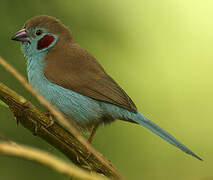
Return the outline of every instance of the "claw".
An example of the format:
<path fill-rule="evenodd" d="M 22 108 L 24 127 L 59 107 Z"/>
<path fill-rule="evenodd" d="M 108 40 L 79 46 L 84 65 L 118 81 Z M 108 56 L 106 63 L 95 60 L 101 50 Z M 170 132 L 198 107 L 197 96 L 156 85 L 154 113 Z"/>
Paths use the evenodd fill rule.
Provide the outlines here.
<path fill-rule="evenodd" d="M 36 122 L 35 124 L 35 128 L 33 134 L 35 136 L 37 136 L 38 132 L 38 129 L 41 128 L 41 124 L 40 124 Z"/>
<path fill-rule="evenodd" d="M 46 114 L 50 120 L 50 124 L 49 124 L 45 127 L 48 128 L 50 127 L 55 123 L 54 116 L 48 111 Z"/>

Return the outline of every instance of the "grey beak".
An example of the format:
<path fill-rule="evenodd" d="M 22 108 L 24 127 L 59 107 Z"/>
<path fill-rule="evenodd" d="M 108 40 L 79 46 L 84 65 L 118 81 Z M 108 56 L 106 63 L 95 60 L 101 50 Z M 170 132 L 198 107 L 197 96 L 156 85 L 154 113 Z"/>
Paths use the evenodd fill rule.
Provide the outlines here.
<path fill-rule="evenodd" d="M 25 29 L 23 29 L 19 31 L 13 36 L 12 36 L 11 40 L 19 41 L 24 42 L 30 42 L 30 39 Z"/>

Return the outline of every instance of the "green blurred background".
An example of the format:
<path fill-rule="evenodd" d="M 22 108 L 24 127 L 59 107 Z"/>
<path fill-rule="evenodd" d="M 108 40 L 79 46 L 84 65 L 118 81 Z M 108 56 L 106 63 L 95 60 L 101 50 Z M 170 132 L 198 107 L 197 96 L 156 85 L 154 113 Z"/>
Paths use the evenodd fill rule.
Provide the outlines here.
<path fill-rule="evenodd" d="M 54 0 L 36 1 L 23 0 L 19 1 L 0 0 L 0 16 L 1 20 L 0 31 L 0 55 L 16 68 L 20 72 L 26 76 L 26 62 L 20 50 L 20 44 L 10 40 L 11 36 L 22 27 L 25 21 L 32 16 L 43 14 L 55 16 L 70 28 L 76 41 L 92 53 L 105 68 L 108 73 L 117 81 L 135 102 L 139 110 L 155 122 L 170 132 L 182 142 L 203 158 L 204 162 L 199 161 L 189 156 L 165 142 L 156 136 L 139 126 L 118 121 L 112 125 L 100 128 L 95 137 L 93 145 L 99 151 L 109 158 L 113 163 L 127 179 L 136 180 L 142 179 L 153 180 L 199 180 L 213 179 L 213 144 L 212 140 L 213 134 L 213 112 L 212 108 L 213 100 L 213 79 L 213 1 L 209 0 L 107 0 L 70 0 L 58 1 Z M 27 180 L 47 179 L 64 180 L 68 179 L 66 176 L 59 174 L 48 168 L 30 161 L 10 157 L 0 156 L 0 180 L 14 180 L 18 179 Z M 63 155 L 39 138 L 34 136 L 21 126 L 17 127 L 12 114 L 7 108 L 0 107 L 0 133 L 17 142 L 38 147 L 51 152 L 65 159 Z M 39 104 L 32 95 L 25 90 L 19 82 L 0 66 L 0 81 L 19 93 L 39 106 Z"/>

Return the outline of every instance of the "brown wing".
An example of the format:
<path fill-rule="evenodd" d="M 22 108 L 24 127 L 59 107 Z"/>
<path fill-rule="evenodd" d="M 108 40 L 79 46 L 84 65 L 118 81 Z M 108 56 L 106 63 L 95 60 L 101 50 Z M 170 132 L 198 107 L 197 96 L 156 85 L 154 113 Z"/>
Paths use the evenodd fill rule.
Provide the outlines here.
<path fill-rule="evenodd" d="M 132 112 L 137 112 L 137 108 L 133 102 L 130 98 L 119 86 L 104 70 L 94 57 L 88 53 L 85 49 L 81 48 L 78 44 L 71 43 L 67 45 L 66 44 L 66 48 L 54 48 L 50 51 L 48 53 L 46 57 L 46 65 L 44 71 L 47 78 L 51 81 L 65 88 L 70 89 L 81 94 L 92 98 L 98 100 L 103 101 L 120 106 Z"/>

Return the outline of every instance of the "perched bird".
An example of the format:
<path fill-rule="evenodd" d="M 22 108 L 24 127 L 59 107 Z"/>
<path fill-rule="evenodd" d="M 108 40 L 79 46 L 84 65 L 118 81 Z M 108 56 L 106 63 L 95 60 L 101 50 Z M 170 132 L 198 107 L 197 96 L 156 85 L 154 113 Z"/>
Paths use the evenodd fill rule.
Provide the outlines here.
<path fill-rule="evenodd" d="M 91 142 L 97 128 L 101 124 L 111 123 L 117 119 L 130 122 L 135 123 L 147 128 L 162 138 L 183 151 L 201 160 L 202 159 L 195 154 L 171 135 L 151 121 L 138 111 L 135 105 L 128 95 L 124 91 L 105 71 L 95 58 L 90 53 L 75 42 L 68 28 L 57 19 L 46 15 L 32 17 L 25 23 L 24 28 L 17 33 L 11 39 L 22 42 L 21 47 L 24 54 L 27 59 L 27 71 L 29 83 L 42 95 L 68 118 L 72 124 L 76 125 L 78 128 L 83 129 L 91 130 L 91 134 L 88 141 Z"/>

